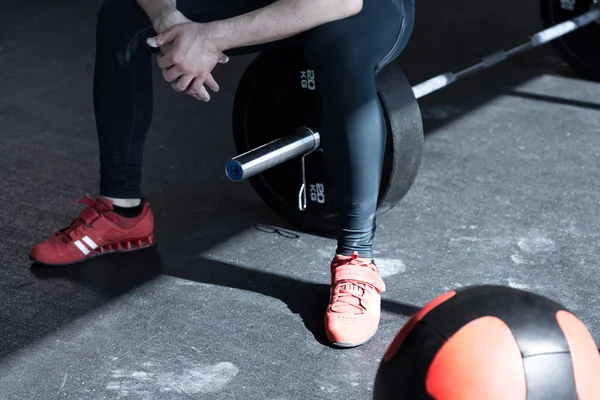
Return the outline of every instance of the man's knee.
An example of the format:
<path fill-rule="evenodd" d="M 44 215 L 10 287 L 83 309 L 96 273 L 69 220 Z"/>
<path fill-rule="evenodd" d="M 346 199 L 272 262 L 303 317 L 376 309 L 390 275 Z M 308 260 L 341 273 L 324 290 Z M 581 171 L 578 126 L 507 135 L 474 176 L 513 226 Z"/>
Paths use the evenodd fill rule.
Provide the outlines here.
<path fill-rule="evenodd" d="M 377 91 L 375 77 L 375 67 L 364 64 L 360 59 L 352 57 L 349 49 L 348 52 L 342 52 L 338 53 L 334 51 L 330 52 L 329 62 L 327 55 L 320 53 L 309 58 L 309 62 L 313 68 L 317 85 L 321 94 L 323 102 L 329 106 L 341 111 L 355 110 L 357 104 L 363 105 L 377 100 Z"/>
<path fill-rule="evenodd" d="M 304 51 L 308 61 L 315 71 L 318 84 L 325 90 L 339 93 L 354 89 L 363 92 L 372 87 L 376 65 L 376 59 L 369 54 L 370 50 L 366 48 L 365 43 L 360 43 L 341 33 L 331 29 L 321 29 L 317 28 L 307 36 L 303 42 Z"/>
<path fill-rule="evenodd" d="M 127 62 L 135 51 L 145 46 L 145 39 L 155 34 L 150 20 L 141 7 L 137 4 L 136 0 L 104 0 L 99 10 L 96 30 L 97 44 L 97 52 L 108 53 L 117 55 L 121 63 Z"/>
<path fill-rule="evenodd" d="M 121 16 L 125 16 L 131 12 L 127 10 L 135 8 L 139 8 L 139 6 L 135 0 L 103 0 L 100 7 L 99 14 L 99 18 L 117 19 Z"/>
<path fill-rule="evenodd" d="M 103 0 L 98 13 L 98 30 L 120 30 L 129 28 L 129 30 L 134 29 L 140 29 L 146 26 L 150 26 L 151 22 L 143 10 L 138 4 L 136 0 Z"/>
<path fill-rule="evenodd" d="M 326 30 L 317 28 L 316 30 L 308 34 L 303 41 L 304 50 L 311 63 L 336 66 L 345 66 L 357 61 L 354 57 L 358 56 L 362 50 L 356 43 L 352 43 L 348 36 L 343 34 L 333 35 Z"/>

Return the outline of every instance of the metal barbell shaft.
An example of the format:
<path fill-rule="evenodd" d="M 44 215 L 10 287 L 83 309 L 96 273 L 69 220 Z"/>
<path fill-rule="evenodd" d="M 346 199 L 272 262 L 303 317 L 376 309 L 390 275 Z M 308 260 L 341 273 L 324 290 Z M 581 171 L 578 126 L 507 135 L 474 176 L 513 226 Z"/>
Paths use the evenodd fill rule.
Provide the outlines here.
<path fill-rule="evenodd" d="M 274 166 L 294 158 L 311 152 L 319 148 L 320 144 L 320 138 L 319 133 L 306 127 L 300 127 L 294 134 L 280 138 L 238 156 L 229 161 L 226 165 L 226 173 L 229 179 L 236 181 L 240 181 L 262 172 Z"/>
<path fill-rule="evenodd" d="M 444 88 L 457 81 L 472 75 L 475 73 L 539 46 L 543 45 L 594 22 L 600 18 L 600 10 L 595 9 L 568 20 L 543 30 L 533 35 L 527 40 L 512 47 L 495 52 L 482 58 L 478 61 L 456 71 L 444 73 L 432 78 L 417 85 L 413 86 L 413 92 L 416 98 L 418 99 Z"/>
<path fill-rule="evenodd" d="M 495 52 L 459 70 L 443 73 L 412 87 L 414 95 L 418 99 L 444 88 L 462 79 L 536 47 L 543 45 L 594 22 L 600 20 L 600 9 L 595 9 L 543 30 L 529 37 L 529 39 L 512 47 Z M 241 181 L 291 159 L 298 157 L 316 150 L 320 145 L 320 138 L 319 133 L 303 126 L 292 135 L 286 136 L 249 151 L 230 160 L 226 166 L 226 175 L 233 181 Z"/>

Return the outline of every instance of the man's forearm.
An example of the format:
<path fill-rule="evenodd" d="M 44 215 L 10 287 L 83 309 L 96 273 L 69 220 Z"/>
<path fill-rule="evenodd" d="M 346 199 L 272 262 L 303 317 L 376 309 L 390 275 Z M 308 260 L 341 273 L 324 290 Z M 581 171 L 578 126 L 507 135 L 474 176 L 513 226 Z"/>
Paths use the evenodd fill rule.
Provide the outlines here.
<path fill-rule="evenodd" d="M 176 0 L 136 0 L 139 5 L 145 12 L 153 23 L 158 19 L 167 13 L 172 12 L 176 10 Z"/>
<path fill-rule="evenodd" d="M 362 7 L 362 0 L 278 0 L 270 5 L 246 14 L 223 20 L 213 22 L 211 31 L 222 52 L 229 49 L 265 43 L 279 40 L 296 35 L 328 22 L 346 18 L 359 13 Z"/>

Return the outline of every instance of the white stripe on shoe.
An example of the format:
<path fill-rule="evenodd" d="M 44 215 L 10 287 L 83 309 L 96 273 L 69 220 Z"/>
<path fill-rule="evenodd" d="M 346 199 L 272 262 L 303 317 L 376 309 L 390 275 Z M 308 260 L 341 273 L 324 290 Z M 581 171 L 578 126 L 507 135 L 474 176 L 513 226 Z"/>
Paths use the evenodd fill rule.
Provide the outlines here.
<path fill-rule="evenodd" d="M 81 241 L 78 240 L 75 242 L 74 243 L 84 255 L 88 255 L 90 252 Z"/>
<path fill-rule="evenodd" d="M 92 239 L 87 236 L 84 236 L 82 240 L 93 250 L 94 250 L 99 247 L 98 246 Z"/>

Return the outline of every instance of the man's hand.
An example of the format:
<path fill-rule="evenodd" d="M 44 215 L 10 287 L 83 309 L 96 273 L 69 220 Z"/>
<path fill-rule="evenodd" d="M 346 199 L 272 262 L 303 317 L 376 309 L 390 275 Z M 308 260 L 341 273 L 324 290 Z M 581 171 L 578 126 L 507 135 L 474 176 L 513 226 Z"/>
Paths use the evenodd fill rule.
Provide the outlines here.
<path fill-rule="evenodd" d="M 156 32 L 160 34 L 170 29 L 176 25 L 194 23 L 177 10 L 173 10 L 161 15 L 153 21 L 153 26 Z M 210 96 L 204 87 L 201 84 L 199 91 L 188 87 L 187 93 L 200 100 L 205 101 L 210 101 Z M 172 41 L 159 46 L 163 57 L 164 56 L 171 52 L 174 47 L 174 42 Z M 210 74 L 206 81 L 207 85 L 215 92 L 219 90 L 218 84 L 214 80 Z M 219 63 L 226 63 L 230 60 L 225 54 L 221 53 L 218 60 Z M 175 90 L 182 91 L 186 89 L 180 89 L 178 80 L 171 83 Z M 163 76 L 166 71 L 163 67 Z M 150 39 L 149 44 L 152 45 Z"/>
<path fill-rule="evenodd" d="M 178 10 L 173 10 L 160 14 L 156 19 L 152 20 L 152 24 L 154 29 L 158 34 L 162 33 L 167 30 L 176 25 L 186 23 L 193 22 L 186 17 Z"/>
<path fill-rule="evenodd" d="M 148 39 L 148 45 L 155 47 L 161 47 L 172 42 L 172 48 L 163 55 L 158 57 L 158 65 L 163 69 L 163 76 L 166 81 L 171 83 L 173 88 L 178 91 L 184 91 L 198 99 L 206 102 L 210 100 L 210 96 L 204 85 L 216 92 L 220 89 L 211 72 L 218 63 L 227 62 L 227 58 L 217 46 L 216 41 L 212 40 L 207 24 L 190 22 L 174 26 L 154 38 Z"/>
<path fill-rule="evenodd" d="M 154 30 L 159 34 L 164 32 L 176 25 L 186 23 L 192 22 L 179 11 L 180 10 L 173 10 L 162 13 L 155 19 L 152 22 Z M 172 49 L 173 45 L 172 43 L 168 43 L 160 47 L 161 52 L 163 55 L 167 53 Z"/>

